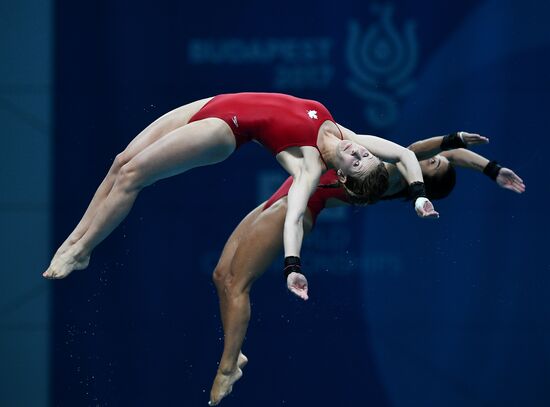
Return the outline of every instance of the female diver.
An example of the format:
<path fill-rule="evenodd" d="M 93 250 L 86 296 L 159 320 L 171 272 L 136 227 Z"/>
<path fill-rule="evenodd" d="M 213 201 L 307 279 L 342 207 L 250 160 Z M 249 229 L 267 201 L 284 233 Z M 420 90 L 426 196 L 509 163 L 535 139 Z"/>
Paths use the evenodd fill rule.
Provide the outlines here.
<path fill-rule="evenodd" d="M 322 172 L 332 168 L 338 170 L 345 190 L 352 197 L 370 202 L 376 201 L 386 188 L 388 174 L 382 160 L 394 163 L 414 193 L 415 210 L 420 217 L 430 218 L 439 216 L 425 195 L 421 170 L 415 155 L 410 150 L 378 137 L 359 135 L 336 123 L 327 109 L 319 102 L 276 93 L 239 93 L 221 95 L 193 102 L 178 108 L 159 118 L 134 138 L 124 151 L 118 154 L 105 178 L 98 188 L 82 219 L 57 251 L 43 276 L 52 279 L 65 278 L 70 272 L 88 267 L 92 250 L 115 229 L 128 214 L 141 189 L 161 179 L 182 173 L 193 168 L 217 163 L 226 159 L 244 142 L 255 140 L 271 151 L 278 161 L 294 179 L 288 193 L 288 206 L 285 217 L 283 239 L 286 267 L 290 270 L 298 270 L 300 266 L 300 252 L 303 235 L 303 220 L 308 200 L 317 185 Z"/>
<path fill-rule="evenodd" d="M 224 335 L 224 350 L 210 394 L 210 405 L 216 405 L 232 391 L 232 386 L 242 375 L 242 368 L 248 360 L 240 351 L 250 318 L 250 307 L 249 292 L 254 281 L 263 274 L 281 249 L 285 215 L 288 207 L 288 193 L 291 182 L 290 177 L 269 200 L 263 203 L 247 215 L 233 232 L 226 243 L 213 275 L 219 298 Z M 514 172 L 462 147 L 485 143 L 487 139 L 476 134 L 461 132 L 449 136 L 432 138 L 414 143 L 409 148 L 419 159 L 429 199 L 440 199 L 446 197 L 455 186 L 455 165 L 484 172 L 504 188 L 519 193 L 525 192 L 525 184 Z M 310 231 L 322 208 L 349 204 L 349 197 L 337 182 L 340 176 L 339 170 L 326 172 L 321 178 L 319 185 L 309 201 L 304 221 L 304 233 Z M 408 194 L 405 181 L 391 164 L 386 164 L 389 175 L 389 187 L 382 199 L 406 198 Z M 300 273 L 294 273 L 287 276 L 288 287 L 296 295 L 304 300 L 308 299 L 307 279 Z"/>

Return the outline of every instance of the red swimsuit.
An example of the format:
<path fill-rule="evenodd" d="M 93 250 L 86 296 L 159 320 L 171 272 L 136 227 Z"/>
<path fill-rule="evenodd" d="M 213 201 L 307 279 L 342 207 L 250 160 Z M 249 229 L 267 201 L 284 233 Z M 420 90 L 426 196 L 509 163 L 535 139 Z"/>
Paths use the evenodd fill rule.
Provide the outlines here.
<path fill-rule="evenodd" d="M 319 213 L 326 207 L 327 199 L 334 198 L 345 202 L 349 202 L 348 197 L 345 191 L 342 187 L 337 186 L 338 180 L 335 170 L 329 170 L 320 177 L 318 186 L 310 198 L 308 202 L 307 206 L 311 213 L 314 224 Z M 273 195 L 268 200 L 264 206 L 264 210 L 268 208 L 283 197 L 287 196 L 293 181 L 293 177 L 289 177 Z"/>
<path fill-rule="evenodd" d="M 213 97 L 199 112 L 190 118 L 189 123 L 203 119 L 215 117 L 223 120 L 231 127 L 236 139 L 237 147 L 253 139 L 259 142 L 275 155 L 291 146 L 310 146 L 317 147 L 318 132 L 321 125 L 327 120 L 334 121 L 330 113 L 321 103 L 311 100 L 297 98 L 289 95 L 274 93 L 239 93 L 235 94 L 224 94 Z"/>
<path fill-rule="evenodd" d="M 218 118 L 224 120 L 230 127 L 236 139 L 237 148 L 244 143 L 253 140 L 258 141 L 274 155 L 290 147 L 297 146 L 311 146 L 317 148 L 318 131 L 322 124 L 328 120 L 334 122 L 333 115 L 318 101 L 297 98 L 289 95 L 274 93 L 238 93 L 217 95 L 207 103 L 190 119 L 189 123 L 207 118 Z M 311 212 L 314 221 L 322 209 L 324 209 L 329 198 L 335 198 L 347 202 L 347 195 L 342 188 L 329 186 L 337 184 L 337 177 L 335 172 L 331 170 L 322 175 L 319 181 L 319 185 L 311 197 L 307 205 Z M 263 209 L 269 208 L 272 204 L 288 194 L 293 178 L 289 177 L 272 197 L 267 202 Z"/>

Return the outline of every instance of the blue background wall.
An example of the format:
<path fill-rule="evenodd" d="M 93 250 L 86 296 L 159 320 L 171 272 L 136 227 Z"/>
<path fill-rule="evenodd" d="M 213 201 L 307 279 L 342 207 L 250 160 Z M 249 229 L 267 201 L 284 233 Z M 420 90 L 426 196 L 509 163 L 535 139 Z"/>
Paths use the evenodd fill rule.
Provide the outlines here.
<path fill-rule="evenodd" d="M 478 151 L 514 169 L 526 182 L 528 190 L 522 197 L 503 190 L 482 175 L 460 171 L 457 188 L 448 200 L 436 203 L 442 217 L 433 223 L 418 219 L 408 204 L 393 202 L 366 209 L 326 212 L 303 252 L 311 286 L 311 300 L 304 304 L 290 297 L 280 276 L 280 262 L 257 283 L 252 293 L 253 315 L 244 349 L 251 361 L 233 394 L 222 403 L 228 406 L 368 405 L 385 406 L 547 406 L 550 400 L 548 273 L 550 269 L 546 248 L 549 219 L 544 209 L 550 193 L 542 164 L 547 142 L 550 53 L 549 7 L 534 1 L 429 2 L 333 2 L 211 3 L 98 1 L 88 5 L 60 0 L 56 5 L 54 244 L 60 243 L 77 222 L 115 155 L 144 127 L 166 111 L 192 100 L 231 91 L 280 91 L 323 101 L 339 122 L 359 132 L 377 134 L 406 145 L 418 139 L 457 130 L 477 131 L 492 139 Z M 57 406 L 100 406 L 205 405 L 222 347 L 222 336 L 216 297 L 210 275 L 224 242 L 239 220 L 277 186 L 285 175 L 268 153 L 255 145 L 246 145 L 226 162 L 158 183 L 144 190 L 127 220 L 94 252 L 90 269 L 53 284 L 52 403 Z"/>

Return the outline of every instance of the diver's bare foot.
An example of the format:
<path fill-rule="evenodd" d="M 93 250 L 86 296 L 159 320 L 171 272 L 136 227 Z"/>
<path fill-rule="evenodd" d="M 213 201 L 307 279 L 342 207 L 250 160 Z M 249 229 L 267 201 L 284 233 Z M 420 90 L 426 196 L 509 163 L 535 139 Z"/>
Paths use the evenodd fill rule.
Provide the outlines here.
<path fill-rule="evenodd" d="M 73 247 L 58 255 L 56 254 L 52 260 L 48 269 L 42 274 L 44 278 L 53 279 L 61 279 L 67 277 L 72 271 L 85 269 L 88 265 L 90 260 L 90 255 L 76 256 L 77 250 Z"/>
<path fill-rule="evenodd" d="M 210 400 L 208 403 L 209 406 L 215 406 L 219 404 L 223 398 L 230 394 L 232 390 L 234 383 L 242 377 L 242 371 L 238 366 L 234 371 L 228 374 L 222 373 L 219 369 L 215 378 L 210 394 Z M 240 354 L 239 357 L 240 360 Z"/>

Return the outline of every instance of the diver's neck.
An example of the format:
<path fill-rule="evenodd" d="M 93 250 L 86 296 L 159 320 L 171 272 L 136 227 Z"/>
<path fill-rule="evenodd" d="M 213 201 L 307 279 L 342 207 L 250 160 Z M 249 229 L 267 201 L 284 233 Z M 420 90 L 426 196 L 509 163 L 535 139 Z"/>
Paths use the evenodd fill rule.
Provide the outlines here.
<path fill-rule="evenodd" d="M 327 133 L 322 135 L 319 139 L 318 148 L 325 162 L 329 168 L 336 168 L 336 154 L 338 146 L 341 140 L 330 133 Z"/>
<path fill-rule="evenodd" d="M 406 181 L 402 176 L 398 169 L 397 169 L 396 165 L 388 163 L 384 163 L 388 172 L 389 178 L 389 184 L 388 188 L 384 194 L 384 196 L 390 196 L 395 194 L 401 191 L 407 185 Z"/>

